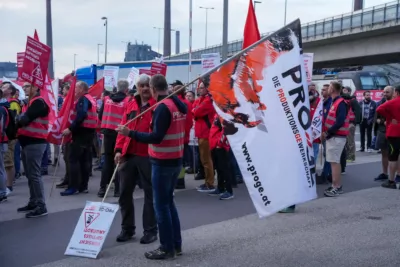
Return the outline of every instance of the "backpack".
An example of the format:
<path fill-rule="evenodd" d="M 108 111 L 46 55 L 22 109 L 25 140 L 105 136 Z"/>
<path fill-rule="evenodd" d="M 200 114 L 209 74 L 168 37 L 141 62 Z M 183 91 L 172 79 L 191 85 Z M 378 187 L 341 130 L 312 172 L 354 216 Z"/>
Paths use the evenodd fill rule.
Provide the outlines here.
<path fill-rule="evenodd" d="M 12 109 L 5 108 L 8 118 L 8 123 L 7 127 L 5 131 L 7 136 L 9 140 L 15 140 L 17 137 L 17 130 L 18 130 L 16 122 L 17 112 L 14 110 L 10 110 Z"/>

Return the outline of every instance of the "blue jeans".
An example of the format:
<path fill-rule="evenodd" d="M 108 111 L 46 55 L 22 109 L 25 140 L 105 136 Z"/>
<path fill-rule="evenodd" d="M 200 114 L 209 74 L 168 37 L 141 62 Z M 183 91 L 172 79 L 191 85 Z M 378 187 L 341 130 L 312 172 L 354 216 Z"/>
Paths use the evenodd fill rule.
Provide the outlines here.
<path fill-rule="evenodd" d="M 42 156 L 41 163 L 41 169 L 43 170 L 47 170 L 48 168 L 48 163 L 49 159 L 48 155 L 50 148 L 50 146 L 48 142 L 45 147 L 45 150 Z"/>
<path fill-rule="evenodd" d="M 6 186 L 7 178 L 7 174 L 5 169 L 4 160 L 4 156 L 7 150 L 8 150 L 7 143 L 1 143 L 0 146 L 0 197 L 2 197 L 6 195 L 7 188 Z"/>
<path fill-rule="evenodd" d="M 15 145 L 14 155 L 14 159 L 15 173 L 20 173 L 21 165 L 21 147 L 19 141 L 17 141 Z"/>
<path fill-rule="evenodd" d="M 319 154 L 319 150 L 320 144 L 318 143 L 313 143 L 313 147 L 314 157 L 315 162 L 316 164 L 317 160 Z"/>
<path fill-rule="evenodd" d="M 176 248 L 180 248 L 182 243 L 180 222 L 178 213 L 174 201 L 173 193 L 180 172 L 182 168 L 182 165 L 171 167 L 161 166 L 152 163 L 152 178 L 153 194 L 154 208 L 159 231 L 160 243 L 163 250 L 167 252 L 173 252 Z"/>
<path fill-rule="evenodd" d="M 330 163 L 327 162 L 325 158 L 324 167 L 323 165 L 323 170 L 322 174 L 326 177 L 331 175 L 332 171 L 331 172 L 331 167 Z M 324 152 L 324 157 L 326 157 L 326 144 L 324 140 L 323 144 Z"/>

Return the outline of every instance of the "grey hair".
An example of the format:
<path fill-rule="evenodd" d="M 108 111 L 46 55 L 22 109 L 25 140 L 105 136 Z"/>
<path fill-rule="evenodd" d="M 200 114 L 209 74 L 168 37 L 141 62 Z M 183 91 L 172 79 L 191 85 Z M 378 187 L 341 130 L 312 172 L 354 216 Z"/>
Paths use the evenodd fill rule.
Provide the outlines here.
<path fill-rule="evenodd" d="M 88 92 L 89 91 L 89 87 L 87 83 L 83 81 L 78 81 L 76 84 L 77 88 L 78 86 L 83 88 L 85 92 Z"/>
<path fill-rule="evenodd" d="M 136 86 L 139 87 L 140 84 L 147 84 L 145 83 L 149 84 L 150 82 L 151 77 L 149 75 L 145 74 L 140 74 L 137 80 Z"/>
<path fill-rule="evenodd" d="M 125 91 L 129 90 L 129 82 L 125 79 L 120 79 L 117 84 L 117 88 L 118 92 L 127 92 Z"/>

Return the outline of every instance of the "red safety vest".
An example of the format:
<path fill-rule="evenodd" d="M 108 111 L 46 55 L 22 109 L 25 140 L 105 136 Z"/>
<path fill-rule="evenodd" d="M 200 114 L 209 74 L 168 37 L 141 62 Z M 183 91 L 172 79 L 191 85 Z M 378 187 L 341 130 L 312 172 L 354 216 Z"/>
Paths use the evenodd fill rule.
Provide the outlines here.
<path fill-rule="evenodd" d="M 171 123 L 169 128 L 163 140 L 160 144 L 150 144 L 148 149 L 150 157 L 158 159 L 179 159 L 183 157 L 185 131 L 186 115 L 180 112 L 175 104 L 172 99 L 165 99 L 162 103 L 166 105 L 169 110 L 171 114 Z"/>
<path fill-rule="evenodd" d="M 41 117 L 37 118 L 31 122 L 31 123 L 24 127 L 18 129 L 17 135 L 21 135 L 40 139 L 46 139 L 48 135 L 49 118 L 47 113 L 46 117 Z M 24 105 L 22 109 L 22 113 L 25 113 L 30 105 L 37 99 L 41 99 L 45 101 L 41 96 L 37 96 L 30 100 L 29 105 Z"/>
<path fill-rule="evenodd" d="M 89 94 L 85 94 L 84 97 L 85 97 L 90 101 L 91 105 L 91 107 L 89 111 L 88 109 L 87 115 L 81 126 L 85 128 L 91 128 L 96 129 L 97 127 L 97 121 L 98 121 L 96 109 L 96 102 L 93 97 Z M 75 108 L 70 116 L 70 120 L 73 121 L 75 120 L 77 114 Z M 76 106 L 76 102 L 75 101 L 74 106 Z"/>
<path fill-rule="evenodd" d="M 344 99 L 343 98 L 339 98 L 332 104 L 325 121 L 325 129 L 327 130 L 333 126 L 335 124 L 336 120 L 336 115 L 337 109 L 340 103 L 344 101 Z M 345 123 L 343 125 L 335 134 L 335 135 L 346 136 L 349 134 L 349 112 L 346 117 Z"/>
<path fill-rule="evenodd" d="M 104 129 L 108 129 L 115 130 L 122 120 L 126 105 L 129 101 L 129 97 L 127 97 L 122 101 L 118 103 L 119 102 L 115 102 L 108 96 L 104 98 L 104 106 L 102 119 L 101 124 L 101 128 Z"/>

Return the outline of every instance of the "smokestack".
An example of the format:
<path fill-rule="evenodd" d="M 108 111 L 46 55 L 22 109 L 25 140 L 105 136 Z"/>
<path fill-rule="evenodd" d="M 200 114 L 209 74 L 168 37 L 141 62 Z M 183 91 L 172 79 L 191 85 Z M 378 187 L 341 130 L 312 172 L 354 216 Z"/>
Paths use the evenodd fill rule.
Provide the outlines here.
<path fill-rule="evenodd" d="M 354 1 L 354 5 L 353 10 L 354 11 L 362 10 L 364 7 L 364 0 L 352 0 Z"/>
<path fill-rule="evenodd" d="M 54 73 L 53 58 L 53 54 L 52 35 L 52 23 L 51 4 L 51 0 L 46 0 L 46 43 L 51 49 L 51 51 L 49 63 L 48 72 L 51 79 L 54 79 Z"/>
<path fill-rule="evenodd" d="M 164 57 L 169 57 L 171 54 L 171 0 L 165 0 L 164 20 L 164 49 L 163 53 Z"/>
<path fill-rule="evenodd" d="M 180 52 L 180 31 L 176 31 L 176 35 L 175 48 L 175 54 L 179 54 Z"/>

